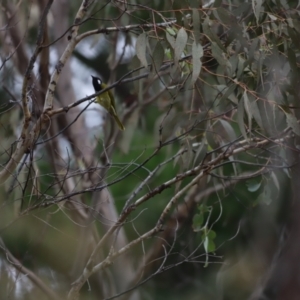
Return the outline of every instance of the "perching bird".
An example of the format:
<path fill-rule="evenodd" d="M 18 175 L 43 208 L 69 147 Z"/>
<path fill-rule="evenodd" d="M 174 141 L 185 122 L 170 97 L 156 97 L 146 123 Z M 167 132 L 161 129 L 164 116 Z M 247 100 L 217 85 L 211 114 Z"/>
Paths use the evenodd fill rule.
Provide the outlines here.
<path fill-rule="evenodd" d="M 109 90 L 101 94 L 96 97 L 96 102 L 105 108 L 115 120 L 120 130 L 125 130 L 124 126 L 120 120 L 117 114 L 114 97 L 110 90 Z M 95 92 L 98 92 L 107 87 L 107 85 L 102 82 L 100 78 L 96 77 L 95 77 L 91 75 L 92 79 L 92 81 Z"/>

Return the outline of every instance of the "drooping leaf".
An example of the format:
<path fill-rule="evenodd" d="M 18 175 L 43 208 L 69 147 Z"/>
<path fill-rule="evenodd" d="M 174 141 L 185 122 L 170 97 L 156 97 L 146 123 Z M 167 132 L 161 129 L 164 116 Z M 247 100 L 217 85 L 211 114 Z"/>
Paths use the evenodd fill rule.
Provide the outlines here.
<path fill-rule="evenodd" d="M 194 158 L 194 160 L 193 165 L 201 163 L 205 157 L 207 153 L 207 147 L 206 138 L 204 137 L 199 145 L 197 149 Z"/>
<path fill-rule="evenodd" d="M 241 99 L 240 100 L 238 105 L 237 114 L 238 124 L 241 132 L 245 139 L 247 139 L 247 136 L 244 123 L 244 102 L 243 98 Z"/>
<path fill-rule="evenodd" d="M 236 8 L 232 10 L 232 14 L 237 17 L 242 18 L 246 15 L 250 13 L 249 12 L 251 9 L 251 3 L 243 2 L 245 3 L 240 3 Z"/>
<path fill-rule="evenodd" d="M 195 41 L 198 43 L 200 42 L 200 17 L 199 12 L 197 8 L 193 8 L 192 11 L 193 24 L 194 40 Z"/>
<path fill-rule="evenodd" d="M 203 49 L 201 45 L 195 41 L 194 41 L 192 45 L 192 50 L 193 66 L 192 79 L 192 83 L 194 84 L 198 78 L 200 74 L 202 64 L 201 59 L 203 55 Z"/>
<path fill-rule="evenodd" d="M 144 67 L 147 68 L 148 66 L 146 55 L 147 37 L 146 33 L 142 33 L 137 39 L 136 44 L 136 52 L 137 56 L 141 62 Z"/>
<path fill-rule="evenodd" d="M 225 52 L 226 52 L 226 49 L 221 41 L 215 32 L 211 30 L 210 25 L 209 27 L 209 23 L 210 21 L 208 17 L 207 17 L 203 23 L 203 30 L 205 34 L 211 41 L 216 43 L 219 47 L 219 48 Z"/>
<path fill-rule="evenodd" d="M 237 72 L 237 79 L 239 80 L 242 75 L 243 74 L 245 69 L 244 64 L 245 60 L 240 56 L 238 56 Z"/>
<path fill-rule="evenodd" d="M 224 100 L 225 101 L 228 99 L 234 103 L 235 104 L 237 104 L 237 100 L 233 93 L 234 93 L 235 90 L 237 86 L 234 83 L 232 84 L 226 89 L 225 89 L 226 91 L 222 96 L 220 100 L 221 104 Z"/>
<path fill-rule="evenodd" d="M 152 73 L 155 74 L 157 73 L 162 65 L 164 58 L 164 49 L 161 44 L 162 43 L 158 42 L 157 43 L 154 49 L 152 57 L 153 58 L 153 62 Z"/>
<path fill-rule="evenodd" d="M 300 125 L 297 121 L 297 119 L 292 113 L 288 113 L 285 111 L 284 110 L 286 117 L 287 124 L 290 128 L 291 126 L 292 131 L 297 135 L 300 136 Z"/>
<path fill-rule="evenodd" d="M 233 141 L 237 138 L 236 135 L 236 134 L 233 128 L 229 122 L 225 120 L 219 119 L 219 121 L 224 130 L 225 130 L 227 137 L 225 140 L 226 144 L 227 142 L 231 142 Z"/>
<path fill-rule="evenodd" d="M 236 72 L 236 71 L 238 64 L 238 56 L 236 55 L 234 55 L 230 57 L 229 60 L 231 67 L 230 71 L 228 75 L 231 77 L 233 77 L 233 76 Z"/>
<path fill-rule="evenodd" d="M 262 0 L 252 0 L 252 6 L 254 14 L 256 18 L 257 25 L 259 24 L 260 12 L 261 14 L 262 8 Z"/>
<path fill-rule="evenodd" d="M 252 114 L 255 120 L 260 127 L 261 128 L 263 128 L 263 124 L 261 116 L 261 113 L 258 107 L 257 102 L 259 100 L 254 99 L 254 98 L 251 94 L 250 96 L 249 94 L 248 99 L 250 103 L 250 107 L 249 105 Z"/>
<path fill-rule="evenodd" d="M 276 187 L 279 192 L 280 190 L 280 185 L 277 175 L 276 176 L 275 172 L 271 172 L 271 179 L 272 179 L 274 184 Z"/>
<path fill-rule="evenodd" d="M 227 26 L 233 26 L 236 22 L 235 17 L 229 13 L 229 11 L 222 7 L 218 7 L 217 9 L 213 11 L 214 16 L 224 25 Z"/>
<path fill-rule="evenodd" d="M 212 52 L 212 56 L 217 60 L 220 65 L 225 65 L 227 64 L 227 60 L 224 55 L 224 53 L 220 47 L 218 47 L 217 43 L 213 42 L 211 44 Z"/>
<path fill-rule="evenodd" d="M 248 96 L 247 91 L 245 90 L 243 95 L 244 103 L 244 107 L 248 117 L 248 127 L 250 132 L 251 132 L 252 126 L 252 112 L 251 108 L 250 104 L 251 106 Z"/>
<path fill-rule="evenodd" d="M 194 8 L 198 8 L 201 2 L 199 1 L 201 0 L 189 0 L 189 6 L 194 9 Z"/>
<path fill-rule="evenodd" d="M 186 46 L 188 38 L 188 36 L 184 28 L 182 26 L 181 28 L 178 32 L 175 42 L 174 52 L 174 56 L 175 62 L 178 62 L 181 57 L 182 54 Z"/>

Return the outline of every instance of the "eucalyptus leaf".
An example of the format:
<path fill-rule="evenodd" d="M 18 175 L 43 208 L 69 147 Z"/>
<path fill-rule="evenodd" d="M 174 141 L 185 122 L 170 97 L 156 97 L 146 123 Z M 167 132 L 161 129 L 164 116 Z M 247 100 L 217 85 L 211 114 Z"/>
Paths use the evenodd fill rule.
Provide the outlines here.
<path fill-rule="evenodd" d="M 205 157 L 207 153 L 207 143 L 203 141 L 206 141 L 206 138 L 203 138 L 202 141 L 198 147 L 197 151 L 196 152 L 194 157 L 194 161 L 193 163 L 194 165 L 202 163 L 202 162 Z"/>
<path fill-rule="evenodd" d="M 181 57 L 182 54 L 186 46 L 188 38 L 188 36 L 184 28 L 182 26 L 181 28 L 178 32 L 175 42 L 174 52 L 174 56 L 175 62 L 178 62 Z"/>
<path fill-rule="evenodd" d="M 142 33 L 142 34 L 138 36 L 136 43 L 136 52 L 137 56 L 141 62 L 144 67 L 147 68 L 148 66 L 147 60 L 146 57 L 146 51 L 147 41 L 147 37 L 146 33 Z"/>
<path fill-rule="evenodd" d="M 241 132 L 245 139 L 247 139 L 247 136 L 244 123 L 244 101 L 242 98 L 239 102 L 238 106 L 237 113 L 238 124 Z"/>
<path fill-rule="evenodd" d="M 193 25 L 194 37 L 196 42 L 199 43 L 200 39 L 200 17 L 198 9 L 194 8 L 192 10 Z"/>
<path fill-rule="evenodd" d="M 220 100 L 220 102 L 226 101 L 228 99 L 234 103 L 235 104 L 237 104 L 237 100 L 234 94 L 234 92 L 236 88 L 237 87 L 235 83 L 231 84 L 227 89 L 226 87 L 226 92 L 224 93 L 223 94 Z"/>
<path fill-rule="evenodd" d="M 262 0 L 252 0 L 252 6 L 254 14 L 255 15 L 257 24 L 259 24 L 260 13 L 262 12 Z"/>
<path fill-rule="evenodd" d="M 198 78 L 200 74 L 202 64 L 201 59 L 203 55 L 203 49 L 201 45 L 195 41 L 194 41 L 192 45 L 192 50 L 193 66 L 192 79 L 192 83 L 194 84 Z"/>
<path fill-rule="evenodd" d="M 219 119 L 219 121 L 221 125 L 225 131 L 227 135 L 226 143 L 227 142 L 231 142 L 235 140 L 236 140 L 237 137 L 235 132 L 233 128 L 229 122 L 225 120 Z"/>
<path fill-rule="evenodd" d="M 226 49 L 223 45 L 223 44 L 217 35 L 211 29 L 209 25 L 210 19 L 207 17 L 202 25 L 203 25 L 203 30 L 204 32 L 211 41 L 211 42 L 215 42 L 221 50 L 226 53 Z"/>
<path fill-rule="evenodd" d="M 258 191 L 261 186 L 262 182 L 260 181 L 259 181 L 252 179 L 253 180 L 248 180 L 246 183 L 248 191 L 253 192 L 254 192 Z"/>
<path fill-rule="evenodd" d="M 172 35 L 168 33 L 170 32 L 166 32 L 166 36 L 167 40 L 173 50 L 175 47 L 175 37 Z"/>
<path fill-rule="evenodd" d="M 293 114 L 289 113 L 288 113 L 285 111 L 284 110 L 286 117 L 287 124 L 290 128 L 291 126 L 292 131 L 297 135 L 300 136 L 300 125 L 297 121 L 297 119 Z"/>
<path fill-rule="evenodd" d="M 229 11 L 222 7 L 218 7 L 217 9 L 213 11 L 213 13 L 218 20 L 225 26 L 233 26 L 236 22 L 235 17 L 229 13 Z"/>
<path fill-rule="evenodd" d="M 152 73 L 155 74 L 157 73 L 162 65 L 164 58 L 164 49 L 161 44 L 162 43 L 158 42 L 157 43 L 154 49 L 152 57 L 153 58 L 153 62 Z"/>
<path fill-rule="evenodd" d="M 261 116 L 261 113 L 258 107 L 257 102 L 259 100 L 254 99 L 254 98 L 251 94 L 250 96 L 249 94 L 248 99 L 250 103 L 250 110 L 255 120 L 260 127 L 261 128 L 263 128 L 263 124 Z"/>
<path fill-rule="evenodd" d="M 227 64 L 227 60 L 224 55 L 224 52 L 219 48 L 217 43 L 216 42 L 212 42 L 211 44 L 212 52 L 212 56 L 217 60 L 220 65 L 225 65 Z"/>
<path fill-rule="evenodd" d="M 248 116 L 248 126 L 250 133 L 252 129 L 252 112 L 247 92 L 245 89 L 243 96 L 244 101 L 244 105 L 246 112 Z"/>

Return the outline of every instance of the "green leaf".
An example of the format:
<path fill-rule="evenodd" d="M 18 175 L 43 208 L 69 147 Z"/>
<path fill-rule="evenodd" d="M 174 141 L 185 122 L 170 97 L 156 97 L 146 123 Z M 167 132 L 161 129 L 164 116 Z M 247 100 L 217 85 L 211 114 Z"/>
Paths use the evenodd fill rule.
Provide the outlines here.
<path fill-rule="evenodd" d="M 272 14 L 268 13 L 267 14 L 271 20 L 272 21 L 276 21 L 278 18 Z"/>
<path fill-rule="evenodd" d="M 250 104 L 250 109 L 253 116 L 255 120 L 260 127 L 261 128 L 263 128 L 263 124 L 261 116 L 261 113 L 258 107 L 257 102 L 252 95 L 249 95 L 248 99 Z"/>
<path fill-rule="evenodd" d="M 200 74 L 202 64 L 201 59 L 203 55 L 203 49 L 201 45 L 198 42 L 194 41 L 192 45 L 192 51 L 193 65 L 192 80 L 192 84 L 194 84 L 198 78 Z"/>
<path fill-rule="evenodd" d="M 274 184 L 276 187 L 279 192 L 280 190 L 280 184 L 276 174 L 273 172 L 271 172 L 271 179 L 273 180 Z"/>
<path fill-rule="evenodd" d="M 252 0 L 252 6 L 254 14 L 256 18 L 257 25 L 258 25 L 261 11 L 262 11 L 262 0 Z"/>
<path fill-rule="evenodd" d="M 241 75 L 244 73 L 244 64 L 245 60 L 240 56 L 238 57 L 237 72 L 237 79 L 240 79 Z"/>
<path fill-rule="evenodd" d="M 200 40 L 200 17 L 199 12 L 197 8 L 193 8 L 192 11 L 193 27 L 195 41 L 198 43 Z"/>
<path fill-rule="evenodd" d="M 261 187 L 261 183 L 263 182 L 259 181 L 261 182 L 256 182 L 258 181 L 254 179 L 250 180 L 249 179 L 246 183 L 248 191 L 250 192 L 254 192 L 259 191 L 257 190 Z"/>
<path fill-rule="evenodd" d="M 233 75 L 237 72 L 236 71 L 238 64 L 238 57 L 236 54 L 232 56 L 229 59 L 229 60 L 231 67 L 230 71 L 228 75 L 228 76 L 233 77 L 235 76 Z"/>
<path fill-rule="evenodd" d="M 289 113 L 286 113 L 288 112 L 284 111 L 286 116 L 287 125 L 290 127 L 291 127 L 292 130 L 296 135 L 300 136 L 300 126 L 298 122 L 297 123 L 297 119 L 293 114 Z"/>
<path fill-rule="evenodd" d="M 227 10 L 222 7 L 218 7 L 217 9 L 213 11 L 214 16 L 224 25 L 226 26 L 231 25 L 231 26 L 235 24 L 236 22 L 235 17 L 228 12 L 228 10 Z"/>
<path fill-rule="evenodd" d="M 211 41 L 211 42 L 215 42 L 219 47 L 222 50 L 226 53 L 226 49 L 223 45 L 221 41 L 214 31 L 212 31 L 209 25 L 210 19 L 207 17 L 204 22 L 203 25 L 203 30 L 205 34 Z"/>
<path fill-rule="evenodd" d="M 223 54 L 225 53 L 219 48 L 221 47 L 218 47 L 217 43 L 213 42 L 211 44 L 212 52 L 212 56 L 217 60 L 220 65 L 225 65 L 227 64 L 227 60 Z"/>
<path fill-rule="evenodd" d="M 155 74 L 157 73 L 162 65 L 164 58 L 164 49 L 161 44 L 162 43 L 158 42 L 157 43 L 154 49 L 152 57 L 153 58 L 153 62 L 152 73 Z"/>
<path fill-rule="evenodd" d="M 181 57 L 182 54 L 184 50 L 187 43 L 188 37 L 188 36 L 184 28 L 182 26 L 181 28 L 178 32 L 175 42 L 174 52 L 174 56 L 175 62 L 178 62 Z"/>
<path fill-rule="evenodd" d="M 214 252 L 216 247 L 215 248 L 215 244 L 213 240 L 216 236 L 215 232 L 211 230 L 206 234 L 203 234 L 202 238 L 204 247 L 206 253 Z"/>
<path fill-rule="evenodd" d="M 193 230 L 196 232 L 198 232 L 202 230 L 202 226 L 204 221 L 204 218 L 203 213 L 198 213 L 200 214 L 196 214 L 193 218 Z"/>
<path fill-rule="evenodd" d="M 244 101 L 244 105 L 246 112 L 248 116 L 248 127 L 250 132 L 251 132 L 252 126 L 252 111 L 250 105 L 249 99 L 247 93 L 247 92 L 245 89 L 243 96 Z"/>
<path fill-rule="evenodd" d="M 200 3 L 201 3 L 200 0 L 189 0 L 189 5 L 191 8 L 195 8 L 199 7 Z"/>
<path fill-rule="evenodd" d="M 167 27 L 166 30 L 168 34 L 174 37 L 176 36 L 176 32 L 173 28 L 169 27 Z"/>
<path fill-rule="evenodd" d="M 175 47 L 175 40 L 174 36 L 170 35 L 167 31 L 166 34 L 166 36 L 167 40 L 173 50 Z"/>
<path fill-rule="evenodd" d="M 219 121 L 221 125 L 224 129 L 227 135 L 226 143 L 227 142 L 233 141 L 237 138 L 235 132 L 233 128 L 229 122 L 225 120 L 219 119 Z"/>
<path fill-rule="evenodd" d="M 216 238 L 216 232 L 212 230 L 209 230 L 209 232 L 207 234 L 208 237 L 212 240 Z"/>
<path fill-rule="evenodd" d="M 211 207 L 208 206 L 204 204 L 202 204 L 198 206 L 198 210 L 202 213 L 209 212 L 211 211 Z"/>
<path fill-rule="evenodd" d="M 204 137 L 197 150 L 195 154 L 193 165 L 194 163 L 194 165 L 202 163 L 202 162 L 205 157 L 207 153 L 207 147 L 206 138 Z"/>
<path fill-rule="evenodd" d="M 247 136 L 244 123 L 244 101 L 242 98 L 239 102 L 238 106 L 237 113 L 238 124 L 241 132 L 245 139 L 247 140 Z"/>
<path fill-rule="evenodd" d="M 237 100 L 234 94 L 232 93 L 235 91 L 236 87 L 237 87 L 235 83 L 232 84 L 227 88 L 225 93 L 223 95 L 220 100 L 220 102 L 222 102 L 228 99 L 234 103 L 235 104 L 237 104 Z"/>
<path fill-rule="evenodd" d="M 137 56 L 141 62 L 144 67 L 147 68 L 148 66 L 147 60 L 146 57 L 146 51 L 147 41 L 147 37 L 146 33 L 142 33 L 137 39 L 136 44 L 136 52 Z"/>

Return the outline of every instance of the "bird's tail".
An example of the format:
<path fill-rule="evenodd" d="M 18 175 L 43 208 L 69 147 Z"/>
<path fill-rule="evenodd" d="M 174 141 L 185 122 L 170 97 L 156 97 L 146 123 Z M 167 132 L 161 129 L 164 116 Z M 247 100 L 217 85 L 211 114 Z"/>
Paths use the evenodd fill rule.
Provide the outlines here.
<path fill-rule="evenodd" d="M 113 116 L 120 130 L 123 130 L 121 131 L 125 130 L 125 128 L 121 121 L 120 120 L 118 116 L 119 115 L 113 114 Z"/>

